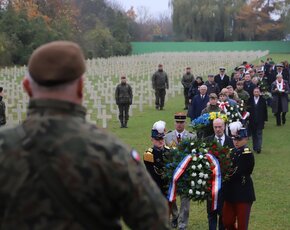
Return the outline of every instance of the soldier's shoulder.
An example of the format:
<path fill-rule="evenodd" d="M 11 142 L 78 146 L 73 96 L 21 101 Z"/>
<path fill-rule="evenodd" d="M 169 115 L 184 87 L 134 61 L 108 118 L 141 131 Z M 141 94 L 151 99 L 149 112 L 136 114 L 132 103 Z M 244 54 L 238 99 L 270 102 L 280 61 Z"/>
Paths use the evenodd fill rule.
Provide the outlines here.
<path fill-rule="evenodd" d="M 165 135 L 165 137 L 168 136 L 172 135 L 174 132 L 171 130 L 169 130 Z"/>
<path fill-rule="evenodd" d="M 145 162 L 149 162 L 154 163 L 154 159 L 153 150 L 152 148 L 148 148 L 144 153 L 143 155 L 143 159 Z"/>
<path fill-rule="evenodd" d="M 251 154 L 253 152 L 248 148 L 244 148 L 243 152 L 241 153 L 244 154 Z"/>
<path fill-rule="evenodd" d="M 19 143 L 20 143 L 22 139 L 23 139 L 25 134 L 23 130 L 22 131 L 22 126 L 18 125 L 20 126 L 15 126 L 11 127 L 7 126 L 2 127 L 0 133 L 0 145 L 6 144 L 4 145 L 6 146 L 14 146 L 14 147 Z"/>

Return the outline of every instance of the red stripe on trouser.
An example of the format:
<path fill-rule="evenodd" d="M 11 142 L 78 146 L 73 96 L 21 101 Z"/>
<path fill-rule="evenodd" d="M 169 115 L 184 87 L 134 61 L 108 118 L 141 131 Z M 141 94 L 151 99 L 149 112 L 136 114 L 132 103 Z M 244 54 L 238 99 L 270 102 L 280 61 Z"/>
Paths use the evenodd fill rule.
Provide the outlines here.
<path fill-rule="evenodd" d="M 253 203 L 233 203 L 225 201 L 223 205 L 223 209 L 222 213 L 223 217 L 223 223 L 226 230 L 247 230 L 249 221 L 251 207 Z M 236 223 L 237 220 L 237 225 Z"/>

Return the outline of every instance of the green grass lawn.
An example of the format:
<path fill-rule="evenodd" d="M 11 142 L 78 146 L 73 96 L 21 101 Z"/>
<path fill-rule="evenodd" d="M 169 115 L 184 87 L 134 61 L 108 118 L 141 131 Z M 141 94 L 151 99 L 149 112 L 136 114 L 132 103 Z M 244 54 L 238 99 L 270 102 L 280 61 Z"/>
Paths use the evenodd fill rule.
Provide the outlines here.
<path fill-rule="evenodd" d="M 290 174 L 288 170 L 290 169 L 290 117 L 289 112 L 287 117 L 288 121 L 285 126 L 276 127 L 274 117 L 269 108 L 269 120 L 264 130 L 263 150 L 260 155 L 255 154 L 256 163 L 253 175 L 257 201 L 254 204 L 252 210 L 249 229 L 268 230 L 281 230 L 290 229 Z M 109 129 L 119 137 L 126 143 L 138 150 L 141 156 L 146 149 L 151 146 L 150 139 L 151 129 L 154 122 L 160 120 L 166 121 L 167 125 L 167 130 L 173 129 L 174 124 L 173 115 L 175 112 L 182 111 L 183 105 L 183 98 L 181 95 L 166 102 L 164 111 L 158 111 L 153 108 L 146 107 L 142 113 L 136 111 L 128 122 L 129 129 L 120 129 L 118 121 L 115 118 L 110 124 Z M 205 203 L 198 204 L 193 202 L 191 204 L 189 229 L 198 229 L 202 230 L 207 229 L 207 223 Z"/>

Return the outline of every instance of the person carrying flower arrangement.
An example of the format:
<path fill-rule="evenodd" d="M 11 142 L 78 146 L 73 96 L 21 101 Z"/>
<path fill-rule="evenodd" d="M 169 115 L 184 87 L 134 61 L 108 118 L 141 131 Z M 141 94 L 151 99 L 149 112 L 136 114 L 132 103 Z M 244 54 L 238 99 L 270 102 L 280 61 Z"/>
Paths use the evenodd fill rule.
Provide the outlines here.
<path fill-rule="evenodd" d="M 196 134 L 190 132 L 185 129 L 186 121 L 186 114 L 182 112 L 179 112 L 174 114 L 175 125 L 175 129 L 174 131 L 170 131 L 166 134 L 164 138 L 165 140 L 165 144 L 171 148 L 177 147 L 178 144 L 183 140 L 192 140 L 196 139 Z M 186 229 L 188 224 L 190 205 L 190 199 L 186 196 L 181 196 L 180 201 L 181 199 L 180 209 L 178 213 L 178 207 L 176 201 L 173 201 L 171 207 L 172 213 L 171 227 L 173 228 Z"/>
<path fill-rule="evenodd" d="M 223 204 L 222 185 L 218 198 L 217 209 L 215 210 L 211 210 L 212 202 L 210 199 L 207 199 L 207 214 L 208 220 L 209 230 L 216 230 L 218 226 L 219 230 L 225 229 L 224 228 L 222 221 L 222 212 Z M 210 143 L 214 142 L 215 141 L 222 146 L 227 146 L 230 148 L 234 148 L 233 141 L 230 137 L 225 134 L 225 123 L 223 119 L 219 118 L 218 118 L 213 121 L 213 124 L 214 134 L 205 138 L 204 141 Z"/>
<path fill-rule="evenodd" d="M 217 101 L 218 103 L 218 99 L 217 94 L 213 93 L 212 93 L 210 94 L 209 95 L 209 102 L 207 106 L 207 107 L 202 110 L 201 115 L 206 113 L 215 112 L 222 112 L 222 109 L 218 106 Z"/>
<path fill-rule="evenodd" d="M 224 202 L 222 214 L 223 216 L 223 222 L 225 229 L 232 230 L 236 229 L 243 230 L 247 230 L 249 222 L 251 208 L 254 201 L 256 200 L 255 195 L 253 182 L 251 177 L 254 167 L 255 163 L 253 154 L 247 146 L 248 140 L 248 134 L 246 129 L 241 126 L 243 125 L 239 122 L 233 122 L 230 127 L 233 138 L 233 142 L 235 147 L 231 153 L 232 163 L 231 172 L 228 176 L 228 180 L 225 181 L 223 185 L 223 192 Z"/>

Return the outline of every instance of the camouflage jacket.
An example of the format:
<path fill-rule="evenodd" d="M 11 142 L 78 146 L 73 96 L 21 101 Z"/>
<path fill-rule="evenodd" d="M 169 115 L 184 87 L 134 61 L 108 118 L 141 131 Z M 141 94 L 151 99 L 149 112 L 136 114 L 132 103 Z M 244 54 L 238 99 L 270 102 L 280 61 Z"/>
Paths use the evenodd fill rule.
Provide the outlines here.
<path fill-rule="evenodd" d="M 121 229 L 120 217 L 122 217 L 126 224 L 133 229 L 168 229 L 168 209 L 165 199 L 142 165 L 136 152 L 131 150 L 113 136 L 85 121 L 85 108 L 79 105 L 68 102 L 56 100 L 30 100 L 28 111 L 28 117 L 21 125 L 14 128 L 4 128 L 0 133 L 0 229 L 22 230 L 41 229 L 52 229 L 56 230 L 65 229 L 75 230 L 88 229 L 81 225 L 75 216 L 49 195 L 39 174 L 40 174 L 31 163 L 31 154 L 45 154 L 48 163 L 63 184 L 66 191 L 78 205 L 80 209 L 93 218 L 96 224 L 95 229 Z"/>
<path fill-rule="evenodd" d="M 0 101 L 0 126 L 3 125 L 7 124 L 6 123 L 6 114 L 5 112 L 6 108 L 5 103 L 4 101 Z"/>
<path fill-rule="evenodd" d="M 116 88 L 115 92 L 115 96 L 116 104 L 132 104 L 133 95 L 132 93 L 132 89 L 130 85 L 126 83 L 127 84 L 124 84 L 120 83 Z"/>
<path fill-rule="evenodd" d="M 168 77 L 166 73 L 167 72 L 161 71 L 163 72 L 157 71 L 153 74 L 152 79 L 152 85 L 153 89 L 163 89 L 167 88 L 167 89 L 169 88 Z"/>
<path fill-rule="evenodd" d="M 191 84 L 194 80 L 194 76 L 190 73 L 191 74 L 188 74 L 187 73 L 183 75 L 182 78 L 181 82 L 184 88 L 185 88 L 189 89 L 191 85 Z"/>

